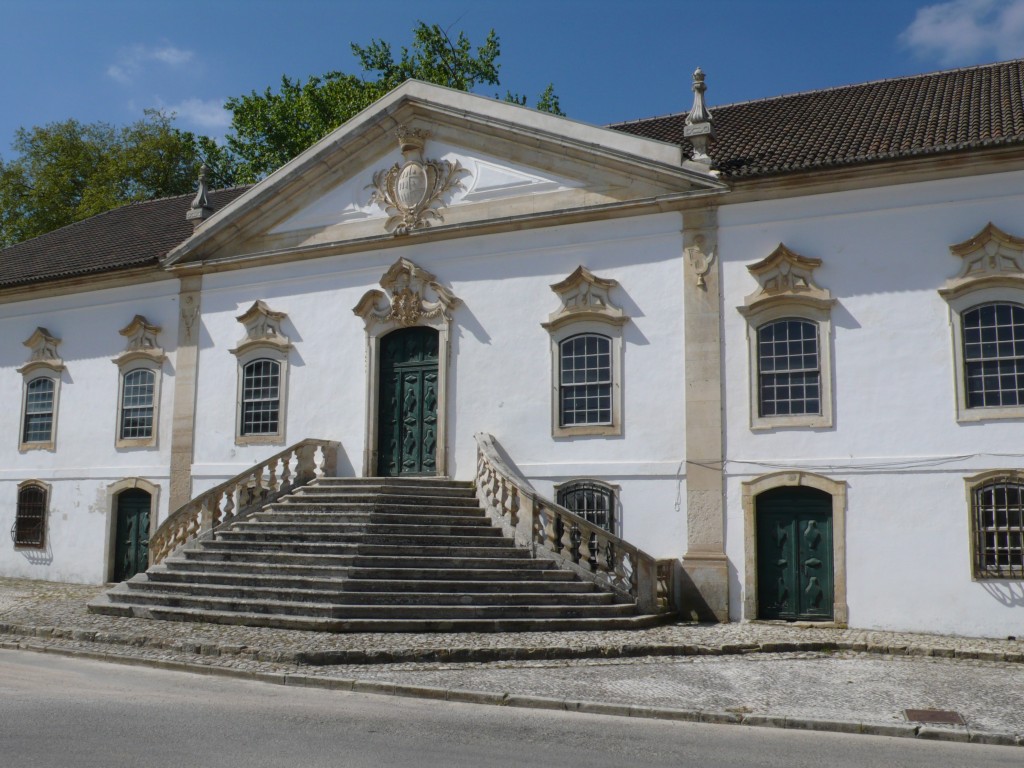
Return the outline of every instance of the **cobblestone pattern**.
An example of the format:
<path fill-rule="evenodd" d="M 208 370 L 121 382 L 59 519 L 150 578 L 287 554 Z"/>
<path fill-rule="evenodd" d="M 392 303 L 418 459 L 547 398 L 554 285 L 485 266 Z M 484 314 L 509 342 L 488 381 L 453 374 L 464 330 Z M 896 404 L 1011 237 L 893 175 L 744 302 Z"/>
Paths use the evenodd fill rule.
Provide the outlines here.
<path fill-rule="evenodd" d="M 667 655 L 737 654 L 755 650 L 778 652 L 827 649 L 1024 663 L 1024 640 L 961 638 L 932 635 L 758 623 L 711 625 L 676 624 L 629 631 L 494 633 L 361 633 L 339 634 L 238 626 L 182 623 L 89 614 L 84 605 L 103 590 L 99 587 L 0 578 L 0 634 L 46 638 L 51 637 L 190 652 L 195 647 L 217 648 L 217 654 L 249 656 L 263 660 L 310 664 L 403 662 L 419 660 L 486 661 L 509 659 Z"/>

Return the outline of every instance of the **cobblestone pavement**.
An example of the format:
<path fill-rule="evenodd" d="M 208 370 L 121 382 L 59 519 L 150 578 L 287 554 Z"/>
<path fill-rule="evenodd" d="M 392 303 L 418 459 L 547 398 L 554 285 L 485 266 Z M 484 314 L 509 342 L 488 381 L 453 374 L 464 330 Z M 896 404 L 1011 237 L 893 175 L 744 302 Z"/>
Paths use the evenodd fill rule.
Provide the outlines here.
<path fill-rule="evenodd" d="M 637 631 L 524 633 L 338 634 L 130 619 L 89 614 L 84 605 L 103 588 L 0 578 L 0 646 L 95 656 L 118 661 L 258 677 L 273 682 L 457 698 L 456 692 L 474 691 L 481 702 L 542 706 L 650 716 L 957 739 L 1024 745 L 1024 640 L 981 639 L 761 623 L 718 625 L 675 624 Z M 923 726 L 907 723 L 903 709 L 950 709 L 962 715 L 966 726 Z"/>

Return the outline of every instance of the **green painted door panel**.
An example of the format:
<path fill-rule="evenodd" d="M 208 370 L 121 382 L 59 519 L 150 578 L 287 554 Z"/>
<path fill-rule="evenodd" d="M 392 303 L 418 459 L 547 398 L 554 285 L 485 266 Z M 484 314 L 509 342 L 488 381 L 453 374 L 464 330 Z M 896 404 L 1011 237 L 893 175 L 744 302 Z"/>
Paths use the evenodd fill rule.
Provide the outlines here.
<path fill-rule="evenodd" d="M 766 619 L 801 620 L 831 620 L 833 615 L 834 589 L 831 496 L 815 489 L 800 487 L 788 487 L 770 490 L 759 495 L 756 500 L 758 617 Z"/>
<path fill-rule="evenodd" d="M 378 474 L 382 476 L 429 475 L 436 473 L 437 414 L 438 396 L 438 333 L 431 328 L 415 327 L 392 332 L 381 340 L 378 430 Z"/>
<path fill-rule="evenodd" d="M 123 581 L 148 568 L 148 546 L 151 499 L 150 494 L 137 488 L 121 492 L 117 498 L 117 511 L 114 573 L 114 581 Z"/>

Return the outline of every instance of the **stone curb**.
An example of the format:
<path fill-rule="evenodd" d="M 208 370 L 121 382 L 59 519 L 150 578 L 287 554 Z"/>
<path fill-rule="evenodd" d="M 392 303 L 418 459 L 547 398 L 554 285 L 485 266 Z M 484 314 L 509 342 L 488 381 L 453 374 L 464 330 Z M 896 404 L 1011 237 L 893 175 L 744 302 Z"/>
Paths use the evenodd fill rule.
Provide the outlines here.
<path fill-rule="evenodd" d="M 500 693 L 399 684 L 385 681 L 321 677 L 299 673 L 276 673 L 211 666 L 184 661 L 157 660 L 112 653 L 63 648 L 32 643 L 0 641 L 0 648 L 27 651 L 206 675 L 244 679 L 271 684 L 479 704 L 687 722 L 765 727 L 909 738 L 1001 746 L 1024 746 L 1024 734 L 972 731 L 966 728 L 945 728 L 908 724 L 887 724 L 714 711 L 690 710 L 564 699 L 507 693 Z"/>
<path fill-rule="evenodd" d="M 687 656 L 732 655 L 753 653 L 828 652 L 847 651 L 899 656 L 913 656 L 979 660 L 1008 663 L 1024 663 L 1024 652 L 961 650 L 946 646 L 892 645 L 840 641 L 772 642 L 757 644 L 728 644 L 714 645 L 643 643 L 614 646 L 544 647 L 437 648 L 375 649 L 348 649 L 316 652 L 269 650 L 231 644 L 201 644 L 184 641 L 167 641 L 143 635 L 128 635 L 110 632 L 46 626 L 20 625 L 0 622 L 0 635 L 101 643 L 212 656 L 239 656 L 258 661 L 315 666 L 432 662 L 444 663 L 554 660 L 608 658 L 631 658 L 647 656 Z"/>

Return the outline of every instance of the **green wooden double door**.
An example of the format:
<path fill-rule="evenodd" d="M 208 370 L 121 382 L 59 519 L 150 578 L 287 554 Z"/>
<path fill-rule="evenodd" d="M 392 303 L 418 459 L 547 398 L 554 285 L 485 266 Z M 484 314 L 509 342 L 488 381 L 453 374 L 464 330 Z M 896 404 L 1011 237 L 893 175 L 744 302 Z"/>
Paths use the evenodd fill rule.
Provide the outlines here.
<path fill-rule="evenodd" d="M 765 619 L 828 621 L 833 618 L 834 590 L 832 522 L 832 497 L 828 494 L 808 487 L 786 487 L 769 490 L 756 497 L 758 618 Z"/>
<path fill-rule="evenodd" d="M 412 327 L 392 332 L 381 339 L 378 408 L 378 462 L 377 471 L 380 476 L 423 475 L 436 475 L 439 384 L 438 359 L 439 339 L 437 330 L 424 327 Z"/>
<path fill-rule="evenodd" d="M 148 568 L 148 545 L 150 521 L 151 497 L 148 492 L 138 489 L 128 489 L 117 495 L 116 515 L 114 581 L 123 581 Z"/>

